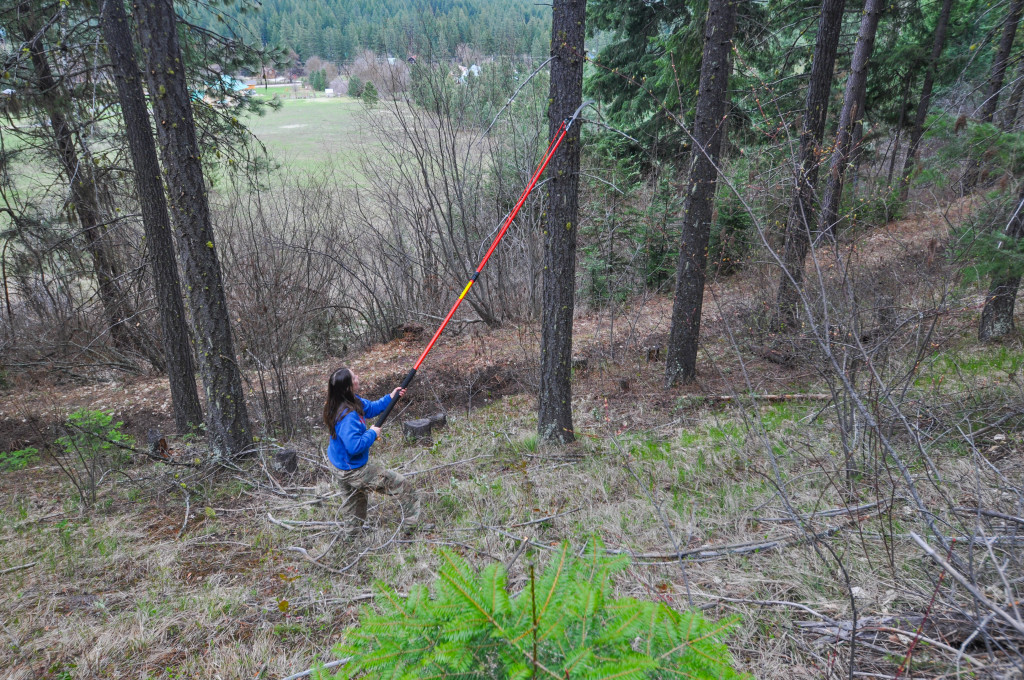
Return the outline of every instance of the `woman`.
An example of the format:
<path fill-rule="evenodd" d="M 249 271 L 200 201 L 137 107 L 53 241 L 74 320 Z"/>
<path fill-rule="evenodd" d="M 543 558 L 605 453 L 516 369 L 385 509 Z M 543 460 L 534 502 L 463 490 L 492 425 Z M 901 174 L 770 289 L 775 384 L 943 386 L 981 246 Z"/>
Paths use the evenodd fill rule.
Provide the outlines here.
<path fill-rule="evenodd" d="M 367 427 L 366 419 L 382 413 L 393 400 L 404 395 L 405 389 L 398 388 L 379 400 L 371 402 L 359 396 L 359 376 L 349 368 L 340 368 L 331 375 L 323 414 L 324 422 L 331 433 L 328 449 L 328 457 L 332 465 L 340 471 L 342 490 L 346 493 L 345 510 L 354 531 L 365 527 L 367 512 L 368 493 L 372 491 L 400 497 L 405 524 L 410 528 L 415 527 L 420 521 L 420 505 L 418 496 L 410 483 L 401 474 L 384 468 L 368 459 L 369 450 L 380 434 L 380 428 L 376 426 Z"/>

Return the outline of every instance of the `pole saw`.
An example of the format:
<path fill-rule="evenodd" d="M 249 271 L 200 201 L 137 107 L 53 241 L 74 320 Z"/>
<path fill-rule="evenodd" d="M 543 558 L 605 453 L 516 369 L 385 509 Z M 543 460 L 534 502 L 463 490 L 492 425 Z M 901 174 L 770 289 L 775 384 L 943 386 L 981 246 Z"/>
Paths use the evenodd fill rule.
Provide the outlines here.
<path fill-rule="evenodd" d="M 591 103 L 588 99 L 570 117 L 562 121 L 525 189 L 512 209 L 504 219 L 496 237 L 463 290 L 414 365 L 409 371 L 401 384 L 401 389 L 407 388 L 414 378 L 419 368 L 434 346 L 473 285 L 477 280 L 488 261 L 514 220 L 565 137 L 583 109 Z M 397 401 L 393 399 L 376 423 L 376 427 L 383 427 Z"/>

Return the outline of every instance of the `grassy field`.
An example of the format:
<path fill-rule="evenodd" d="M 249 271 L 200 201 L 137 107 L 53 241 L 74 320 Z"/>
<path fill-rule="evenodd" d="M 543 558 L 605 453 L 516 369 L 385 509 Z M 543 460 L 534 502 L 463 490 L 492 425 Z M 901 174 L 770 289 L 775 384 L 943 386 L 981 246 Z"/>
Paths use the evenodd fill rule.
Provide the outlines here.
<path fill-rule="evenodd" d="M 322 98 L 286 99 L 281 108 L 262 116 L 250 118 L 247 122 L 252 132 L 266 147 L 272 158 L 280 164 L 282 171 L 292 175 L 312 172 L 329 167 L 358 179 L 358 166 L 360 157 L 373 142 L 367 126 L 366 114 L 360 101 L 349 97 Z"/>

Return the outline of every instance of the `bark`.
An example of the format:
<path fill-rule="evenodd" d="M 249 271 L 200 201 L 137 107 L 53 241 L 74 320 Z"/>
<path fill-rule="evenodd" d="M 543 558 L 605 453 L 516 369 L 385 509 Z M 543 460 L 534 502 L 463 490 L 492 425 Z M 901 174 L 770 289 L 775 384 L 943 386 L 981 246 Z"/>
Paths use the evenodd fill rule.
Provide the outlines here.
<path fill-rule="evenodd" d="M 895 169 L 896 161 L 899 154 L 902 135 L 906 122 L 906 113 L 909 102 L 910 88 L 914 73 L 910 69 L 904 79 L 904 86 L 900 103 L 900 111 L 896 127 L 895 139 L 894 139 L 887 178 L 887 185 L 891 192 Z M 854 143 L 855 150 L 859 150 L 859 140 L 855 138 Z M 856 197 L 856 190 L 854 194 Z"/>
<path fill-rule="evenodd" d="M 999 340 L 1015 331 L 1013 316 L 1016 296 L 1020 285 L 1021 278 L 1019 274 L 1010 273 L 993 275 L 989 291 L 981 316 L 978 335 L 980 342 L 990 342 Z M 1015 213 L 1012 216 L 1005 231 L 1008 240 L 1018 240 L 1024 238 L 1024 184 L 1021 191 Z"/>
<path fill-rule="evenodd" d="M 186 432 L 202 423 L 203 414 L 196 386 L 194 365 L 171 230 L 156 149 L 142 85 L 141 77 L 132 43 L 128 18 L 121 0 L 101 0 L 101 19 L 104 37 L 108 48 L 132 159 L 156 294 L 176 427 L 179 432 Z"/>
<path fill-rule="evenodd" d="M 998 104 L 1017 29 L 1024 6 L 1024 0 L 1013 0 L 1008 11 L 1003 27 L 1003 31 L 992 68 L 987 97 L 979 113 L 979 119 L 983 122 L 991 123 Z"/>
<path fill-rule="evenodd" d="M 863 103 L 865 99 L 868 65 L 873 51 L 878 24 L 884 4 L 883 0 L 866 0 L 851 65 L 851 73 L 847 81 L 834 150 L 832 155 L 818 229 L 834 238 L 846 171 L 849 164 L 853 147 L 852 141 L 855 123 L 863 116 Z"/>
<path fill-rule="evenodd" d="M 541 357 L 541 375 L 538 429 L 542 438 L 548 441 L 568 442 L 574 439 L 571 406 L 571 364 L 574 300 L 580 154 L 580 127 L 577 123 L 570 129 L 549 166 L 548 210 L 544 226 L 544 252 Z M 549 132 L 552 138 L 563 120 L 571 116 L 582 103 L 582 93 L 586 0 L 555 0 L 553 5 L 551 50 L 553 58 L 550 79 Z"/>
<path fill-rule="evenodd" d="M 216 454 L 238 453 L 250 445 L 249 424 L 240 373 L 233 348 L 232 334 L 197 141 L 190 96 L 185 80 L 183 60 L 177 34 L 176 17 L 171 0 L 144 0 L 134 5 L 137 32 L 144 59 L 174 228 L 182 264 L 193 323 L 199 371 L 203 380 L 207 406 L 207 431 Z"/>
<path fill-rule="evenodd" d="M 979 113 L 979 120 L 984 123 L 992 123 L 998 103 L 1014 40 L 1024 4 L 1024 0 L 1013 0 L 1004 21 L 1002 34 L 993 63 L 989 83 L 988 93 Z M 982 166 L 981 160 L 976 160 L 971 163 L 963 181 L 963 190 L 965 194 L 973 190 L 981 176 Z"/>
<path fill-rule="evenodd" d="M 910 178 L 914 168 L 927 114 L 930 107 L 932 93 L 938 62 L 944 47 L 945 38 L 954 0 L 944 0 L 936 26 L 932 50 L 926 71 L 913 128 L 901 177 L 900 196 L 900 201 L 906 201 L 908 195 Z"/>
<path fill-rule="evenodd" d="M 823 0 L 805 105 L 799 152 L 799 166 L 796 173 L 794 193 L 787 219 L 783 260 L 784 264 L 777 296 L 777 304 L 781 325 L 785 328 L 792 328 L 796 321 L 804 263 L 809 247 L 811 225 L 815 223 L 814 197 L 822 154 L 822 143 L 844 8 L 846 0 Z"/>
<path fill-rule="evenodd" d="M 1018 67 L 1013 89 L 1006 106 L 1003 117 L 1002 128 L 1005 131 L 1012 131 L 1015 125 L 1022 98 L 1024 98 L 1024 60 L 1022 60 Z"/>
<path fill-rule="evenodd" d="M 31 9 L 25 4 L 19 15 L 26 18 L 19 27 L 28 49 L 40 94 L 40 103 L 50 120 L 57 157 L 69 184 L 71 204 L 78 218 L 87 250 L 92 260 L 105 319 L 115 346 L 134 351 L 144 357 L 157 370 L 163 370 L 163 359 L 158 349 L 140 327 L 133 325 L 136 314 L 129 304 L 120 284 L 122 273 L 106 237 L 93 174 L 88 164 L 80 160 L 72 128 L 61 106 L 59 88 L 46 54 L 42 33 L 33 26 Z"/>
<path fill-rule="evenodd" d="M 731 71 L 730 48 L 735 27 L 738 0 L 711 0 L 707 15 L 697 104 L 693 130 L 693 149 L 690 156 L 687 189 L 684 204 L 680 252 L 676 273 L 676 286 L 670 335 L 667 349 L 666 381 L 669 386 L 692 382 L 696 376 L 696 360 L 706 274 L 707 251 L 712 222 L 712 214 L 718 174 L 717 166 L 723 137 L 722 127 L 727 113 L 729 76 Z"/>

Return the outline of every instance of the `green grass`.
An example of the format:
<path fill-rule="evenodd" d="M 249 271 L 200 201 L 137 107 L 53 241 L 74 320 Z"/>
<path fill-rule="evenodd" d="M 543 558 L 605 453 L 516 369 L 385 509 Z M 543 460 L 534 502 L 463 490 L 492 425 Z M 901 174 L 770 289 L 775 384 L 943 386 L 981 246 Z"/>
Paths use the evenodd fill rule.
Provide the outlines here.
<path fill-rule="evenodd" d="M 1024 352 L 1019 347 L 997 346 L 973 346 L 936 353 L 927 360 L 922 368 L 920 376 L 914 383 L 919 387 L 936 387 L 951 377 L 958 376 L 975 378 L 982 377 L 994 382 L 1005 382 L 1024 368 Z"/>
<path fill-rule="evenodd" d="M 245 121 L 251 131 L 266 147 L 273 160 L 280 164 L 282 170 L 293 176 L 314 172 L 329 167 L 341 172 L 339 179 L 361 181 L 362 177 L 358 170 L 360 155 L 375 143 L 367 128 L 364 110 L 360 101 L 348 97 L 287 100 L 277 111 L 268 111 L 264 116 L 252 116 Z"/>

